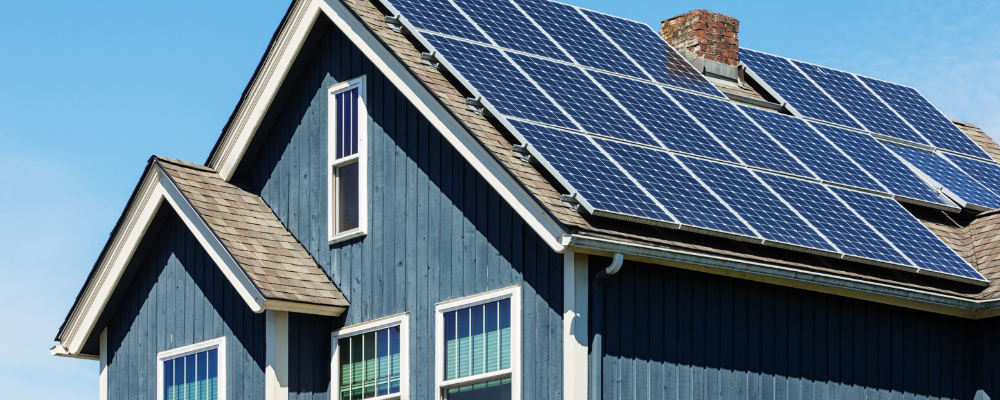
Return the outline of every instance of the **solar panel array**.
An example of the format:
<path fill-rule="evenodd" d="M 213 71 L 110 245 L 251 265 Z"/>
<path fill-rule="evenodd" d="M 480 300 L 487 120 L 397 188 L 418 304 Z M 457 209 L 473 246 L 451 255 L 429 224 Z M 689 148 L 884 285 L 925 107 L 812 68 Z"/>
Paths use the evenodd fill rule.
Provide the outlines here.
<path fill-rule="evenodd" d="M 910 127 L 884 102 L 875 114 L 879 119 L 856 119 L 789 60 L 760 53 L 749 55 L 773 64 L 787 75 L 785 81 L 768 83 L 791 91 L 788 98 L 819 120 L 829 120 L 854 129 L 845 129 L 733 104 L 646 25 L 546 0 L 506 0 L 496 4 L 477 0 L 389 0 L 389 9 L 400 12 L 401 20 L 438 59 L 524 146 L 590 213 L 655 224 L 911 270 L 925 269 L 960 280 L 985 281 L 972 267 L 956 256 L 919 254 L 905 241 L 910 235 L 941 242 L 921 225 L 914 225 L 907 236 L 884 232 L 886 221 L 894 223 L 908 212 L 892 199 L 954 208 L 874 137 L 858 132 L 868 126 Z M 870 99 L 858 91 L 865 86 L 837 75 L 827 81 L 836 82 L 845 99 Z M 886 208 L 891 219 L 871 220 L 864 204 Z M 838 196 L 829 185 L 845 187 L 848 195 Z"/>
<path fill-rule="evenodd" d="M 909 87 L 768 54 L 753 50 L 740 48 L 739 52 L 741 61 L 771 89 L 787 102 L 790 108 L 806 117 L 892 137 L 921 145 L 927 145 L 991 161 L 989 155 L 956 127 L 947 117 L 916 90 Z"/>

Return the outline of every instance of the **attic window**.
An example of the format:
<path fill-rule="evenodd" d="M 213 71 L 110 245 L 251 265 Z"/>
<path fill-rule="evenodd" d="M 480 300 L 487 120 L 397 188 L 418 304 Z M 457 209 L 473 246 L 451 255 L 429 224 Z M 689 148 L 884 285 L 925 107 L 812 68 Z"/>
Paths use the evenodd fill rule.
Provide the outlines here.
<path fill-rule="evenodd" d="M 333 243 L 364 235 L 367 228 L 367 136 L 368 116 L 365 106 L 365 76 L 330 86 L 328 117 L 329 160 L 328 205 L 329 213 L 328 224 L 329 240 Z"/>

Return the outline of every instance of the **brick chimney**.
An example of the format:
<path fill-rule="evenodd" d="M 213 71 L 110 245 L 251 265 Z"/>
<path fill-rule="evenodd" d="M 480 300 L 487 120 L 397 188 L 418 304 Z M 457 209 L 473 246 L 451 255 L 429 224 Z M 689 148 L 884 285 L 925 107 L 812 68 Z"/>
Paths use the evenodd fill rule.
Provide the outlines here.
<path fill-rule="evenodd" d="M 661 26 L 660 35 L 682 55 L 692 62 L 699 71 L 706 75 L 735 81 L 738 77 L 737 73 L 738 57 L 738 41 L 739 21 L 735 18 L 706 10 L 698 9 L 663 21 Z"/>

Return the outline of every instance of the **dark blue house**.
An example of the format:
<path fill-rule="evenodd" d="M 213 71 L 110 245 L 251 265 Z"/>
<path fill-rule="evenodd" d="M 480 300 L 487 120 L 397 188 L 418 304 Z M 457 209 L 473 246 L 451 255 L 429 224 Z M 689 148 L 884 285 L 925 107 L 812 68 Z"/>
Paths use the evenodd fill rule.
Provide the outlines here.
<path fill-rule="evenodd" d="M 457 399 L 986 399 L 1000 397 L 1000 182 L 1000 147 L 974 125 L 946 119 L 914 89 L 737 47 L 737 20 L 700 9 L 665 21 L 659 34 L 636 31 L 633 22 L 545 0 L 472 1 L 390 0 L 294 0 L 205 165 L 153 156 L 57 337 L 53 355 L 100 361 L 100 399 Z"/>

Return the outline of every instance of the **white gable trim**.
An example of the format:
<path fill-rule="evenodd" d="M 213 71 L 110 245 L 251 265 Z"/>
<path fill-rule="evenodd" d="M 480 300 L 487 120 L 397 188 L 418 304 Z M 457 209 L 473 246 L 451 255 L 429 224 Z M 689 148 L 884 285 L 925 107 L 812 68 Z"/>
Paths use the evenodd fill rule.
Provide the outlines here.
<path fill-rule="evenodd" d="M 449 142 L 552 249 L 560 253 L 566 250 L 559 239 L 566 229 L 548 213 L 472 134 L 465 129 L 445 107 L 375 35 L 339 0 L 299 0 L 293 7 L 287 24 L 278 37 L 235 117 L 232 125 L 224 134 L 219 146 L 208 165 L 217 170 L 225 180 L 231 179 L 238 164 L 306 38 L 317 18 L 323 13 L 364 54 Z"/>
<path fill-rule="evenodd" d="M 84 289 L 81 298 L 72 311 L 61 336 L 61 342 L 49 351 L 54 355 L 91 359 L 95 357 L 80 354 L 87 339 L 93 331 L 99 318 L 126 269 L 158 210 L 166 203 L 174 210 L 253 312 L 258 313 L 270 308 L 289 311 L 299 311 L 325 315 L 340 315 L 342 308 L 311 305 L 299 306 L 290 302 L 264 298 L 260 292 L 207 224 L 183 195 L 174 183 L 155 162 L 144 177 L 131 208 L 126 211 L 126 216 L 118 233 L 112 240 L 111 245 L 97 267 L 93 278 Z"/>

